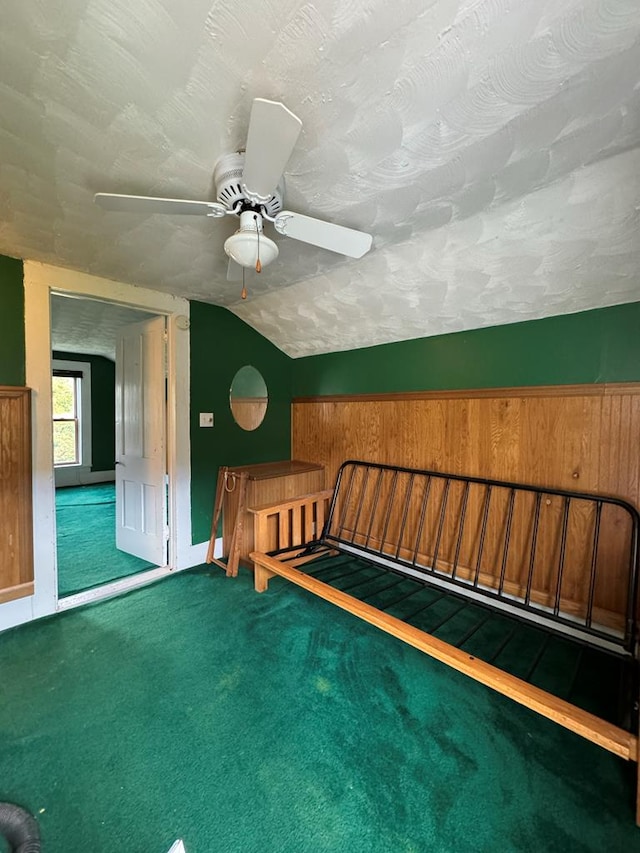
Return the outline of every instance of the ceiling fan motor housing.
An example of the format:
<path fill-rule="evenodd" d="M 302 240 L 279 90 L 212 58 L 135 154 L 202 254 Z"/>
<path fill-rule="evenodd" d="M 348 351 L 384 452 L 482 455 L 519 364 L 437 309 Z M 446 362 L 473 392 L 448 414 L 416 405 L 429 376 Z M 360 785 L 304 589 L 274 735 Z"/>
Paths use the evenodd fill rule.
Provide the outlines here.
<path fill-rule="evenodd" d="M 275 217 L 283 208 L 283 182 L 281 182 L 266 203 L 255 206 L 247 199 L 241 187 L 244 164 L 244 153 L 240 152 L 222 156 L 216 163 L 214 170 L 214 180 L 218 201 L 228 209 L 239 214 L 244 210 L 254 208 L 258 210 L 264 209 L 265 213 L 270 217 Z"/>

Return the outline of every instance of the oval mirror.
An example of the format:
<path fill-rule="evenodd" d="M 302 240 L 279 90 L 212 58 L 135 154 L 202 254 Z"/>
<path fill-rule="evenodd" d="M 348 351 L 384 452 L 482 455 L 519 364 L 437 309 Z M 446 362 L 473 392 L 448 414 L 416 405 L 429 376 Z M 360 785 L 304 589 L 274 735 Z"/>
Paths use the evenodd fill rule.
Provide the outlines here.
<path fill-rule="evenodd" d="M 237 371 L 233 379 L 230 390 L 230 406 L 234 419 L 241 428 L 248 431 L 255 430 L 262 422 L 266 412 L 268 401 L 268 395 L 266 383 L 258 370 L 250 365 L 245 365 Z"/>

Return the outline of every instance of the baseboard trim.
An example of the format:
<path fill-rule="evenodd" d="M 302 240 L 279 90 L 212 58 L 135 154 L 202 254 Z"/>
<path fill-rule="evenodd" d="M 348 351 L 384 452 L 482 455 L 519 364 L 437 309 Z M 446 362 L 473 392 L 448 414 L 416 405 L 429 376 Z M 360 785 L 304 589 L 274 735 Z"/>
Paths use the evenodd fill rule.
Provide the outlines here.
<path fill-rule="evenodd" d="M 96 484 L 104 482 L 111 482 L 115 481 L 115 470 L 105 471 L 92 471 L 87 468 L 79 467 L 71 468 L 56 468 L 54 475 L 56 488 Z"/>

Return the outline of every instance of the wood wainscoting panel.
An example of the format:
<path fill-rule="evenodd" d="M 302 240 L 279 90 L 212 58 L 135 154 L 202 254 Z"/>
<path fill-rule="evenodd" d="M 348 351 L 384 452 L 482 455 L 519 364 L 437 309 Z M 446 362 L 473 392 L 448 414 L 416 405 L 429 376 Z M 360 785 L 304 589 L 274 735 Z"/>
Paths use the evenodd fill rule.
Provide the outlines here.
<path fill-rule="evenodd" d="M 351 458 L 474 476 L 508 480 L 520 483 L 610 494 L 624 498 L 638 506 L 640 497 L 640 383 L 621 383 L 620 393 L 613 393 L 614 386 L 566 386 L 566 396 L 561 395 L 562 386 L 554 386 L 546 397 L 541 388 L 495 389 L 495 397 L 488 396 L 489 389 L 471 390 L 461 397 L 461 392 L 423 395 L 384 395 L 379 399 L 336 399 L 308 398 L 292 401 L 292 454 L 297 458 L 313 458 L 326 467 L 328 486 L 334 481 L 340 463 Z"/>
<path fill-rule="evenodd" d="M 0 390 L 0 603 L 33 594 L 33 549 L 30 389 L 3 385 Z"/>
<path fill-rule="evenodd" d="M 327 487 L 333 484 L 341 462 L 354 459 L 560 489 L 617 496 L 640 508 L 640 384 L 625 383 L 619 390 L 612 385 L 567 387 L 564 396 L 556 386 L 546 396 L 543 389 L 497 389 L 494 397 L 483 393 L 413 395 L 364 399 L 294 400 L 292 410 L 292 452 L 296 458 L 313 458 L 326 467 Z M 605 511 L 614 515 L 604 519 L 597 559 L 606 564 L 606 582 L 596 589 L 596 608 L 621 616 L 626 595 L 627 568 L 624 557 L 629 535 L 628 519 L 615 517 L 615 507 Z M 577 610 L 584 610 L 584 580 L 589 553 L 585 543 L 592 541 L 594 520 L 589 510 L 577 503 L 571 511 L 571 534 L 567 546 L 565 591 Z M 546 524 L 538 542 L 535 587 L 541 596 L 547 595 L 555 580 L 562 508 L 560 501 L 544 501 L 541 519 Z M 491 570 L 487 563 L 494 550 L 496 560 L 500 552 L 504 525 L 499 514 L 490 520 L 484 573 Z M 513 541 L 525 554 L 531 530 L 525 510 L 521 519 L 514 515 Z M 471 521 L 461 546 L 461 558 L 468 552 L 470 565 L 474 559 L 474 529 Z M 481 496 L 470 493 L 468 519 L 478 515 Z M 515 566 L 506 573 L 517 584 L 523 571 Z M 443 532 L 454 542 L 447 518 Z M 452 506 L 457 499 L 453 490 L 451 496 Z"/>

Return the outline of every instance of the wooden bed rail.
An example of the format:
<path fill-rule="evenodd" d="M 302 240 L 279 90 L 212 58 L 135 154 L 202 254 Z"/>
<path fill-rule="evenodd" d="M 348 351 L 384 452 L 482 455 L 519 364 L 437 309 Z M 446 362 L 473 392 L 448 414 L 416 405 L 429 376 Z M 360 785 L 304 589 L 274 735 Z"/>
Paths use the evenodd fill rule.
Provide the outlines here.
<path fill-rule="evenodd" d="M 328 513 L 329 506 L 334 490 L 324 490 L 280 502 L 248 509 L 254 519 L 254 546 L 256 552 L 264 552 L 295 548 L 320 538 Z"/>

